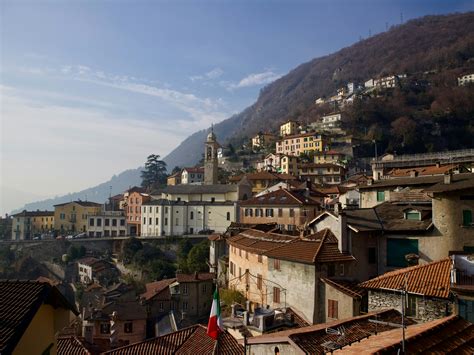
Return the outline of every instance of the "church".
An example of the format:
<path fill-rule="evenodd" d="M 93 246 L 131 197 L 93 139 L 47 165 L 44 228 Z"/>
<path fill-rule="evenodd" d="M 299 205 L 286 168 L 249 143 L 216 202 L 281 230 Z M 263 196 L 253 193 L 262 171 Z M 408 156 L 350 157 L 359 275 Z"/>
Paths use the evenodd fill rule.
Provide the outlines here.
<path fill-rule="evenodd" d="M 174 236 L 225 232 L 230 223 L 239 221 L 239 201 L 245 200 L 251 196 L 251 186 L 245 181 L 237 185 L 218 184 L 218 165 L 217 152 L 219 144 L 212 128 L 204 144 L 204 183 L 200 185 L 193 184 L 168 186 L 152 197 L 150 201 L 142 205 L 141 235 L 145 237 L 158 236 Z"/>

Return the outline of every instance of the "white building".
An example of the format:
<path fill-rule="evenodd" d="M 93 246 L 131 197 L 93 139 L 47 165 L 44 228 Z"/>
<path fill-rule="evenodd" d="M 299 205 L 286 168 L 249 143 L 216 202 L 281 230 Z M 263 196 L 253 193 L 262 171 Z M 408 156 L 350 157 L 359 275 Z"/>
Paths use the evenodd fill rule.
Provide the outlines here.
<path fill-rule="evenodd" d="M 342 114 L 340 113 L 337 113 L 328 115 L 322 117 L 322 128 L 325 129 L 331 129 L 340 127 L 342 119 Z"/>
<path fill-rule="evenodd" d="M 157 236 L 176 236 L 188 234 L 197 234 L 203 231 L 213 231 L 217 233 L 225 232 L 230 224 L 237 221 L 237 203 L 228 201 L 215 202 L 203 201 L 172 201 L 165 199 L 159 199 L 150 201 L 142 206 L 142 227 L 141 225 L 142 236 L 148 237 Z"/>
<path fill-rule="evenodd" d="M 181 177 L 181 184 L 195 184 L 202 183 L 204 179 L 204 168 L 200 167 L 195 167 L 191 168 L 185 168 L 182 170 Z"/>
<path fill-rule="evenodd" d="M 87 227 L 87 234 L 91 237 L 110 237 L 125 236 L 127 233 L 127 228 L 126 219 L 124 211 L 103 211 L 97 215 L 89 216 Z"/>

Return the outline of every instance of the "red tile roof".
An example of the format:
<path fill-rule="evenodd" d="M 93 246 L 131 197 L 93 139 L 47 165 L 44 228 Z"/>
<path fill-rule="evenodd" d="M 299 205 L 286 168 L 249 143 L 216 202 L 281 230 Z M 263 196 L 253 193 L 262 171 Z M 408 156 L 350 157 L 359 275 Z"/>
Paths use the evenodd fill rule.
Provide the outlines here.
<path fill-rule="evenodd" d="M 75 309 L 64 297 L 57 288 L 52 286 L 48 283 L 32 281 L 25 281 L 3 280 L 0 284 L 0 354 L 7 354 L 12 353 L 35 315 L 42 304 L 49 304 L 55 307 L 65 308 L 77 313 Z"/>
<path fill-rule="evenodd" d="M 169 285 L 176 281 L 176 278 L 169 279 L 164 279 L 160 281 L 156 281 L 151 283 L 147 283 L 145 286 L 146 290 L 143 294 L 140 295 L 140 298 L 147 300 L 147 301 L 153 298 L 161 300 L 167 300 L 171 298 L 171 295 L 169 291 Z"/>
<path fill-rule="evenodd" d="M 405 350 L 407 354 L 423 353 L 424 354 L 451 354 L 470 355 L 474 354 L 474 325 L 458 316 L 453 315 L 448 317 L 428 322 L 407 327 L 405 334 Z M 401 346 L 401 329 L 394 329 L 368 338 L 360 341 L 361 342 L 334 352 L 337 354 L 396 354 Z"/>
<path fill-rule="evenodd" d="M 437 166 L 435 165 L 419 167 L 403 168 L 396 168 L 387 173 L 388 176 L 393 177 L 407 177 L 411 176 L 411 173 L 414 172 L 418 174 L 418 176 L 438 175 L 442 175 L 452 170 L 460 167 L 460 164 L 449 164 L 447 165 L 443 165 Z"/>
<path fill-rule="evenodd" d="M 209 273 L 201 272 L 199 273 L 187 274 L 181 273 L 177 273 L 176 275 L 176 279 L 178 283 L 196 282 L 213 280 L 215 278 L 215 274 L 213 273 Z"/>
<path fill-rule="evenodd" d="M 265 344 L 288 343 L 292 344 L 299 350 L 307 354 L 321 354 L 325 353 L 324 344 L 331 342 L 343 347 L 352 344 L 370 336 L 376 332 L 385 332 L 394 328 L 388 325 L 376 324 L 369 322 L 369 319 L 377 319 L 383 321 L 401 324 L 401 315 L 397 310 L 390 309 L 382 311 L 369 313 L 365 315 L 336 321 L 299 328 L 248 338 L 248 344 Z M 341 327 L 344 328 L 345 337 L 327 332 L 328 327 L 335 330 Z M 414 324 L 413 320 L 407 320 L 407 324 Z M 364 352 L 359 352 L 359 354 L 364 354 Z"/>
<path fill-rule="evenodd" d="M 57 341 L 57 355 L 90 355 L 91 353 L 81 340 L 75 336 L 70 336 L 68 337 L 59 337 Z"/>
<path fill-rule="evenodd" d="M 278 190 L 256 197 L 241 202 L 241 206 L 288 206 L 317 205 L 321 205 L 318 201 L 314 199 L 310 196 L 306 196 L 303 190 L 294 190 L 278 189 Z"/>
<path fill-rule="evenodd" d="M 206 327 L 199 325 L 195 325 L 166 335 L 136 343 L 109 351 L 103 354 L 114 355 L 126 355 L 149 354 L 157 355 L 166 354 L 192 354 L 196 355 L 209 354 L 239 355 L 244 354 L 244 349 L 229 333 L 225 332 L 220 334 L 218 341 L 215 341 L 206 334 Z"/>
<path fill-rule="evenodd" d="M 191 167 L 189 168 L 183 168 L 182 171 L 187 171 L 189 173 L 193 173 L 204 174 L 204 168 L 202 167 Z"/>
<path fill-rule="evenodd" d="M 450 290 L 450 278 L 452 266 L 452 262 L 450 258 L 440 260 L 426 264 L 418 265 L 389 272 L 370 280 L 361 283 L 360 286 L 367 289 L 378 290 L 399 290 L 406 287 L 407 292 L 419 294 L 430 297 L 445 298 L 449 298 Z"/>

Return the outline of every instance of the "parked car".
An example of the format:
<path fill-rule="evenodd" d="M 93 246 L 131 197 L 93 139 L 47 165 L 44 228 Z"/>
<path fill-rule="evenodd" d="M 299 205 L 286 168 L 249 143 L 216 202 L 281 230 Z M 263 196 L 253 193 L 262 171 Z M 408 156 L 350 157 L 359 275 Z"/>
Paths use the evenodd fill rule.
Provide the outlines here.
<path fill-rule="evenodd" d="M 42 239 L 41 236 L 37 236 L 32 239 L 34 240 L 41 240 Z"/>
<path fill-rule="evenodd" d="M 56 240 L 63 240 L 66 238 L 62 235 L 58 236 L 57 235 Z"/>
<path fill-rule="evenodd" d="M 74 236 L 73 235 L 70 235 L 66 236 L 65 240 L 66 239 L 71 240 L 69 239 L 74 239 Z"/>
<path fill-rule="evenodd" d="M 74 236 L 73 239 L 85 238 L 87 237 L 87 233 L 83 232 L 84 233 L 80 233 Z"/>

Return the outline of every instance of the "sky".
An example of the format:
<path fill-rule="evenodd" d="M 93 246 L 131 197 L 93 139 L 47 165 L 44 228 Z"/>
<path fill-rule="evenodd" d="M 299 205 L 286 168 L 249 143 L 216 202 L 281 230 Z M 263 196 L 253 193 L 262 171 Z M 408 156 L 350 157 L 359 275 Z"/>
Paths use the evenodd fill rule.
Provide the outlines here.
<path fill-rule="evenodd" d="M 265 0 L 133 1 L 0 0 L 0 113 L 1 123 L 0 170 L 0 215 L 22 206 L 26 202 L 82 190 L 108 180 L 114 174 L 143 165 L 148 155 L 153 153 L 165 156 L 189 135 L 239 112 L 255 101 L 261 88 L 308 60 L 334 52 L 372 34 L 382 32 L 392 25 L 425 15 L 472 11 L 474 7 L 473 1 L 352 0 L 338 1 Z"/>

